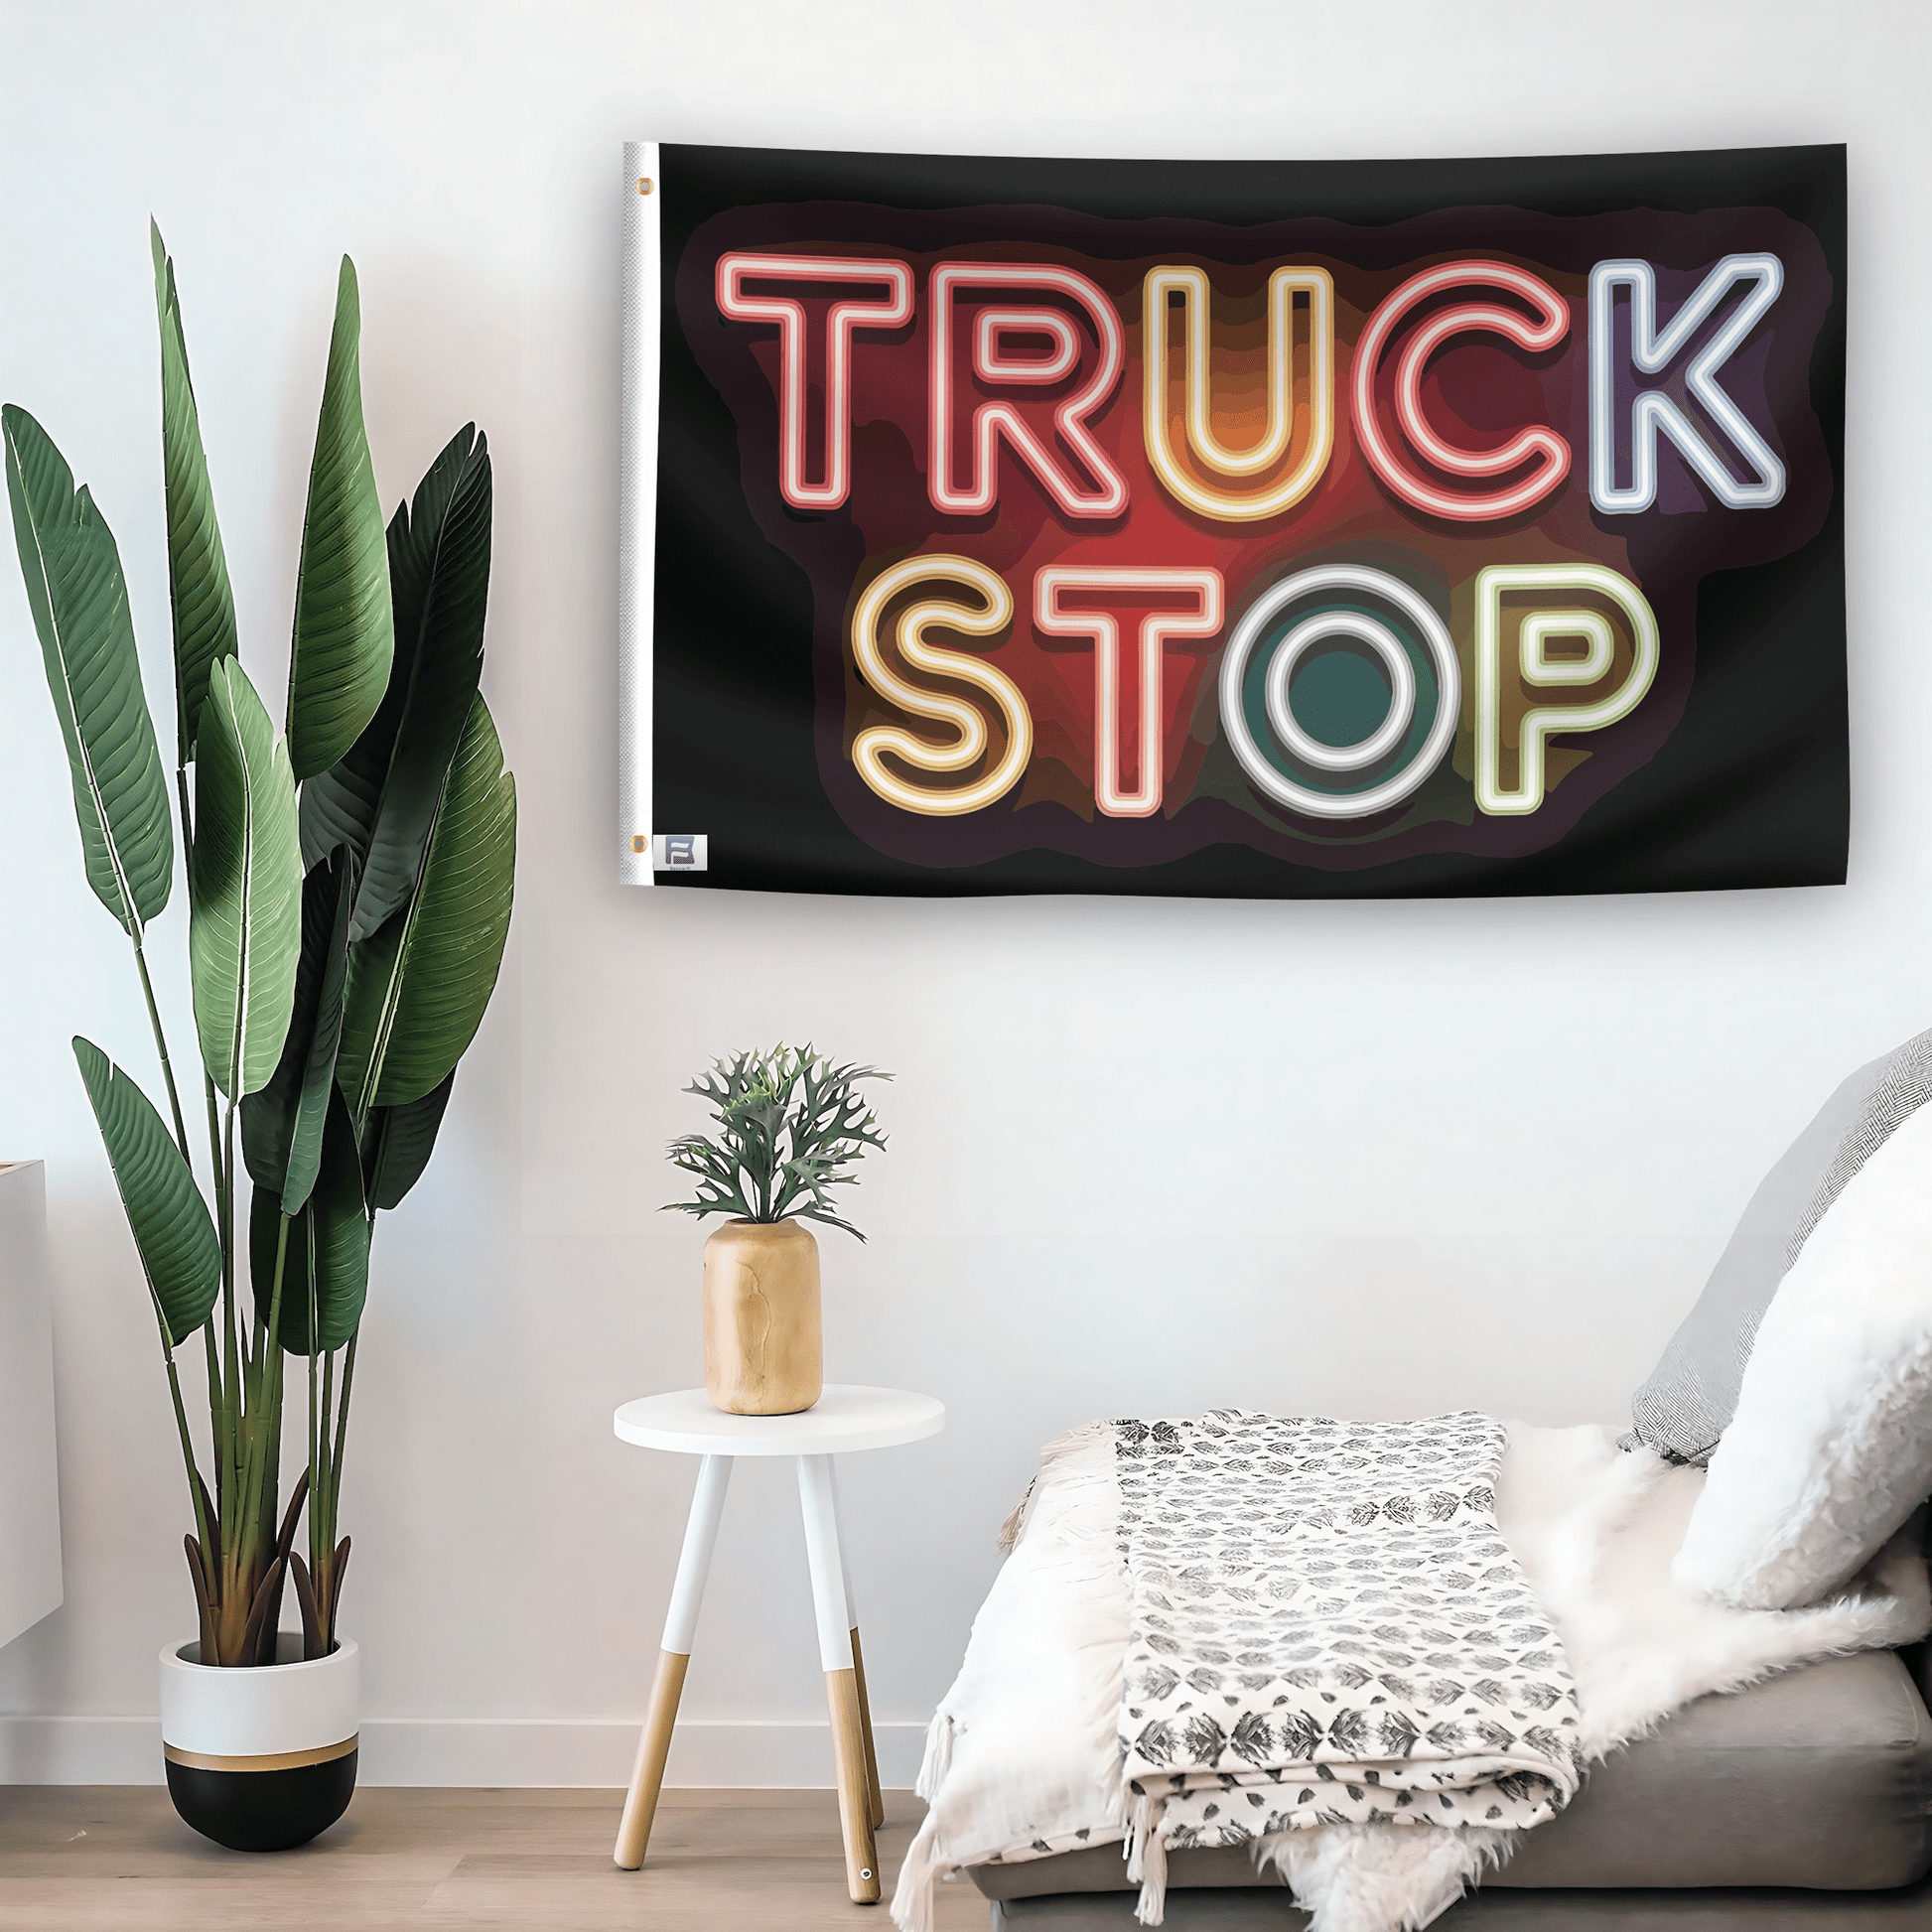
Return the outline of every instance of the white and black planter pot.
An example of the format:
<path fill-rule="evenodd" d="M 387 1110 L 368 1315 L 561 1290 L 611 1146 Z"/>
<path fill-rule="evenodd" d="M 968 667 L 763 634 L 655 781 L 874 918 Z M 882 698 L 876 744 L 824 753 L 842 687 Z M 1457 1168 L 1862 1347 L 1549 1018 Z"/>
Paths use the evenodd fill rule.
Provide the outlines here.
<path fill-rule="evenodd" d="M 162 1726 L 168 1785 L 179 1816 L 194 1829 L 227 1848 L 246 1852 L 278 1851 L 305 1844 L 339 1820 L 349 1802 L 356 1776 L 360 1658 L 355 1642 L 343 1639 L 329 1657 L 303 1662 L 301 1635 L 284 1631 L 278 1638 L 275 1665 L 252 1668 L 213 1668 L 201 1665 L 199 1642 L 161 1652 L 160 1660 Z"/>

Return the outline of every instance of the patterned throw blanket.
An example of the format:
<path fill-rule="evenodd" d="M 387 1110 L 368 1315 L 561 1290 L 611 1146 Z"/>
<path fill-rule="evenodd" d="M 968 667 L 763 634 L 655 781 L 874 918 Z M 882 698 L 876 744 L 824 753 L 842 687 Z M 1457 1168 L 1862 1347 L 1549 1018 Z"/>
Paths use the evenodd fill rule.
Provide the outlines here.
<path fill-rule="evenodd" d="M 1412 1423 L 1364 1424 L 1220 1411 L 1193 1422 L 1113 1424 L 1120 1547 L 1130 1589 L 1130 1629 L 1118 1738 L 1133 1802 L 1129 1876 L 1145 1883 L 1144 1914 L 1158 1918 L 1168 1850 L 1239 1843 L 1317 1824 L 1415 1824 L 1524 1829 L 1561 1812 L 1581 1782 L 1577 1698 L 1560 1644 L 1496 1524 L 1494 1487 L 1507 1433 L 1499 1422 L 1472 1411 Z"/>

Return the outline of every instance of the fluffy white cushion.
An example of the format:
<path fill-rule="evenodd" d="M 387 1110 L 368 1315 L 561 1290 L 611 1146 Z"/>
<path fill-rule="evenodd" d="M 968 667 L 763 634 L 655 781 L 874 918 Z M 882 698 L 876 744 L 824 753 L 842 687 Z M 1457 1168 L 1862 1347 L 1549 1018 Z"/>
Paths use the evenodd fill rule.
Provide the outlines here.
<path fill-rule="evenodd" d="M 1680 1587 L 1747 1608 L 1776 1609 L 1815 1602 L 1852 1580 L 1932 1487 L 1932 1106 L 1907 1119 L 1854 1176 L 1809 1239 L 1769 1304 L 1741 1381 L 1736 1411 L 1715 1454 L 1671 1575 Z"/>

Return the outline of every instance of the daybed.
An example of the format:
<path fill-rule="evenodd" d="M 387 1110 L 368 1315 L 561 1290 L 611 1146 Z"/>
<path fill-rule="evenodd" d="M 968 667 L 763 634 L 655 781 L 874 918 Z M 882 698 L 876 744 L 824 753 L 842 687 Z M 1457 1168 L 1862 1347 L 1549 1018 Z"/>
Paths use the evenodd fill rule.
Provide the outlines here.
<path fill-rule="evenodd" d="M 910 1932 L 929 1926 L 931 1880 L 963 1874 L 989 1899 L 995 1927 L 1125 1928 L 1139 1920 L 1180 1932 L 1405 1932 L 1411 1927 L 1830 1932 L 1932 1924 L 1932 1738 L 1924 1639 L 1932 1618 L 1917 1502 L 1932 1488 L 1932 1033 L 1849 1078 L 1759 1188 L 1704 1293 L 1632 1404 L 1633 1431 L 1532 1429 L 1466 1413 L 1411 1424 L 1342 1424 L 1222 1412 L 1194 1421 L 1091 1424 L 1049 1447 L 956 1683 L 935 1717 L 921 1785 L 929 1815 L 907 1858 L 894 1916 Z"/>
<path fill-rule="evenodd" d="M 1734 1694 L 1706 1697 L 1596 1770 L 1566 1815 L 1527 1835 L 1514 1859 L 1434 1923 L 1446 1932 L 1494 1927 L 1516 1932 L 1633 1932 L 1654 1926 L 1684 1932 L 1863 1932 L 1932 1925 L 1932 1723 L 1912 1674 L 1896 1652 L 1875 1651 L 1810 1665 Z M 1127 1881 L 1118 1845 L 1016 1863 L 975 1866 L 966 1873 L 992 1903 L 993 1925 L 1050 1932 L 1123 1932 L 1134 1925 L 1136 1887 Z M 1174 1932 L 1303 1932 L 1309 1917 L 1284 1896 L 1279 1875 L 1259 1873 L 1246 1850 L 1218 1848 L 1172 1855 L 1165 1926 Z"/>

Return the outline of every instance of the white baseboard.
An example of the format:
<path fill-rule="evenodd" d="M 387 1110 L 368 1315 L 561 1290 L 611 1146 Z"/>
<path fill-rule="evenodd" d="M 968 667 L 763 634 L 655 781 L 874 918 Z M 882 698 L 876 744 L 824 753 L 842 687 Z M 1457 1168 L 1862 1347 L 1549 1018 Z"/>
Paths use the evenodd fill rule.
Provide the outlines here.
<path fill-rule="evenodd" d="M 617 1720 L 377 1719 L 361 1724 L 358 1783 L 374 1786 L 486 1787 L 622 1787 L 628 1780 L 640 1723 Z M 0 1715 L 0 1784 L 155 1784 L 163 1781 L 159 1718 Z M 824 1722 L 691 1722 L 676 1726 L 666 1785 L 703 1788 L 830 1788 L 834 1782 L 829 1727 Z M 923 1750 L 924 1725 L 916 1723 L 878 1723 L 875 1727 L 882 1783 L 889 1788 L 910 1788 Z"/>

